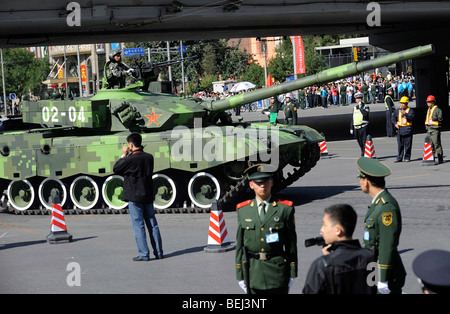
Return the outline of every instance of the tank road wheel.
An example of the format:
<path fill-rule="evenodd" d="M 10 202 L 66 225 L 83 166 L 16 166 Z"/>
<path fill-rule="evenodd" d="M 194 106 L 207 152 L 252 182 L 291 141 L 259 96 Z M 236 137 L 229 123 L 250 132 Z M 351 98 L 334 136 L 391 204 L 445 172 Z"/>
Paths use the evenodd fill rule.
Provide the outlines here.
<path fill-rule="evenodd" d="M 209 208 L 213 201 L 219 199 L 221 191 L 219 182 L 215 177 L 208 173 L 204 172 L 199 172 L 193 176 L 190 180 L 188 184 L 188 194 L 191 201 L 197 206 L 201 208 Z"/>
<path fill-rule="evenodd" d="M 166 175 L 162 174 L 156 174 L 152 176 L 153 185 L 154 201 L 154 205 L 156 209 L 165 209 L 170 207 L 175 202 L 177 195 L 177 191 L 176 186 L 174 182 L 171 178 Z"/>
<path fill-rule="evenodd" d="M 103 184 L 102 189 L 102 193 L 103 199 L 106 204 L 109 208 L 116 209 L 122 209 L 126 207 L 129 203 L 122 200 L 123 190 L 123 182 L 124 180 L 122 176 L 116 175 L 112 175 L 107 178 Z"/>
<path fill-rule="evenodd" d="M 97 203 L 99 196 L 99 191 L 98 186 L 95 181 L 91 178 L 87 176 L 80 176 L 75 179 L 72 183 L 70 187 L 70 192 L 69 192 L 71 199 L 73 203 L 76 207 L 81 209 L 86 210 L 93 208 Z"/>
<path fill-rule="evenodd" d="M 45 178 L 40 184 L 38 188 L 38 194 L 40 202 L 44 207 L 48 209 L 52 209 L 52 204 L 53 196 L 58 195 L 60 196 L 61 203 L 59 204 L 62 206 L 64 205 L 67 199 L 67 192 L 65 187 L 63 183 L 59 179 L 51 178 Z"/>
<path fill-rule="evenodd" d="M 25 180 L 20 180 L 18 181 L 11 181 L 8 187 L 7 192 L 8 199 L 10 204 L 16 209 L 20 211 L 26 210 L 33 204 L 35 197 L 34 189 L 33 188 L 29 181 Z"/>

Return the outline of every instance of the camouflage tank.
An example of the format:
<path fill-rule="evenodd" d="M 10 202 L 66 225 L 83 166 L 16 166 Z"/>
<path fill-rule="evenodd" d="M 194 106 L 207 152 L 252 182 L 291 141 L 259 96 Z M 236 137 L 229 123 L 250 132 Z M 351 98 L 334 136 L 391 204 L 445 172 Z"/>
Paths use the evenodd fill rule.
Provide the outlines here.
<path fill-rule="evenodd" d="M 127 204 L 122 199 L 122 177 L 113 174 L 113 166 L 121 155 L 121 147 L 126 144 L 126 137 L 132 132 L 142 133 L 144 150 L 155 157 L 154 176 L 155 207 L 160 211 L 176 208 L 181 211 L 206 210 L 215 199 L 226 205 L 234 206 L 237 197 L 247 189 L 246 179 L 243 175 L 244 170 L 254 163 L 270 163 L 279 169 L 274 175 L 276 189 L 280 191 L 294 182 L 315 166 L 320 157 L 318 143 L 325 139 L 317 131 L 306 126 L 260 123 L 232 122 L 225 110 L 308 86 L 333 81 L 397 62 L 433 53 L 433 47 L 429 45 L 407 50 L 372 60 L 344 65 L 293 81 L 219 100 L 184 99 L 176 96 L 147 91 L 148 82 L 145 78 L 153 76 L 159 69 L 157 64 L 142 63 L 135 67 L 138 79 L 137 83 L 121 89 L 102 89 L 94 97 L 71 100 L 49 100 L 23 103 L 23 121 L 51 127 L 3 132 L 0 139 L 0 176 L 1 206 L 15 212 L 49 212 L 54 194 L 59 194 L 63 208 L 67 211 L 126 211 Z M 292 173 L 285 174 L 288 164 L 293 168 Z"/>

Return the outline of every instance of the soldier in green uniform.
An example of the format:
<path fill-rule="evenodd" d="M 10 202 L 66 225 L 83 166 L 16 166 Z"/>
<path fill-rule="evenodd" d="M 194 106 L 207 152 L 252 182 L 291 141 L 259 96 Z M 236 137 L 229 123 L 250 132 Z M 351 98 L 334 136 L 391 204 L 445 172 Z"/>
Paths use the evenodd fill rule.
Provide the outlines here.
<path fill-rule="evenodd" d="M 268 108 L 262 110 L 262 114 L 265 114 L 269 116 L 269 121 L 272 125 L 276 125 L 277 123 L 277 118 L 278 112 L 281 108 L 281 104 L 277 97 L 272 96 L 269 99 L 270 104 L 269 104 Z"/>
<path fill-rule="evenodd" d="M 299 89 L 298 93 L 299 97 L 299 98 L 300 107 L 302 110 L 306 108 L 305 106 L 306 96 L 305 89 Z"/>
<path fill-rule="evenodd" d="M 285 99 L 286 103 L 284 108 L 285 120 L 285 124 L 292 125 L 297 125 L 297 105 L 294 98 L 293 93 L 288 93 L 285 95 Z"/>
<path fill-rule="evenodd" d="M 389 193 L 385 187 L 385 177 L 391 174 L 391 170 L 385 165 L 375 159 L 362 157 L 357 160 L 357 167 L 359 170 L 360 184 L 362 191 L 372 197 L 372 201 L 365 218 L 364 243 L 364 247 L 370 249 L 374 250 L 379 269 L 379 276 L 377 286 L 378 292 L 382 294 L 393 293 L 400 293 L 405 282 L 406 272 L 397 248 L 402 228 L 402 222 L 400 208 L 394 197 Z"/>
<path fill-rule="evenodd" d="M 347 105 L 346 102 L 346 85 L 343 83 L 341 83 L 340 86 L 339 91 L 341 99 L 341 105 L 345 106 Z"/>
<path fill-rule="evenodd" d="M 261 293 L 288 293 L 298 271 L 297 256 L 297 239 L 294 216 L 295 210 L 291 201 L 277 200 L 270 194 L 273 183 L 272 174 L 276 168 L 264 164 L 251 166 L 245 173 L 249 175 L 250 187 L 255 193 L 255 198 L 248 200 L 237 205 L 237 214 L 238 224 L 236 240 L 236 277 L 241 288 L 248 293 L 254 294 Z"/>
<path fill-rule="evenodd" d="M 377 88 L 375 82 L 371 83 L 371 84 L 369 89 L 372 96 L 373 102 L 374 103 L 376 103 L 376 98 Z"/>
<path fill-rule="evenodd" d="M 104 71 L 104 75 L 102 83 L 102 88 L 115 88 L 117 85 L 119 89 L 125 87 L 126 74 L 131 76 L 134 70 L 129 68 L 124 64 L 122 63 L 121 58 L 121 52 L 118 48 L 110 51 L 109 56 L 109 61 L 105 64 Z"/>
<path fill-rule="evenodd" d="M 366 104 L 370 103 L 368 102 L 369 98 L 368 95 L 369 97 L 369 87 L 368 87 L 366 82 L 364 82 L 361 88 L 361 91 L 363 95 L 363 100 L 365 104 Z"/>

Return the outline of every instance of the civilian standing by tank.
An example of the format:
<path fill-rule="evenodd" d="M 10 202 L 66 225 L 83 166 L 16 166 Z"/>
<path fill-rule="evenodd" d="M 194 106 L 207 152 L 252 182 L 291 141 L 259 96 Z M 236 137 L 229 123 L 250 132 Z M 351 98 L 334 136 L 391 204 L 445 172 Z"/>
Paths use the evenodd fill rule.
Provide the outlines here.
<path fill-rule="evenodd" d="M 138 249 L 139 255 L 133 258 L 133 261 L 148 261 L 150 256 L 146 238 L 145 225 L 147 226 L 149 233 L 154 255 L 159 259 L 163 258 L 162 242 L 158 224 L 155 215 L 153 203 L 154 198 L 153 193 L 152 174 L 153 176 L 154 159 L 152 155 L 143 151 L 142 138 L 139 133 L 132 133 L 127 138 L 127 146 L 122 147 L 122 156 L 115 164 L 113 170 L 115 174 L 120 175 L 124 177 L 123 188 L 123 200 L 129 202 L 128 206 L 134 234 Z"/>

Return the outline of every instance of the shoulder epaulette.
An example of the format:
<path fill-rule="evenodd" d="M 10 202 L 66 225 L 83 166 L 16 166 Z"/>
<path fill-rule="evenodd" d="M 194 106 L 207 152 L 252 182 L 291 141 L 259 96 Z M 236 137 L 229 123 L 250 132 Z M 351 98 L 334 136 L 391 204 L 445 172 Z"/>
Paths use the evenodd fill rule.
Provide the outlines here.
<path fill-rule="evenodd" d="M 293 202 L 288 200 L 279 200 L 276 202 L 289 206 L 293 206 Z"/>
<path fill-rule="evenodd" d="M 236 209 L 238 209 L 242 207 L 250 204 L 252 200 L 251 199 L 246 201 L 245 201 L 238 204 L 237 203 Z"/>

